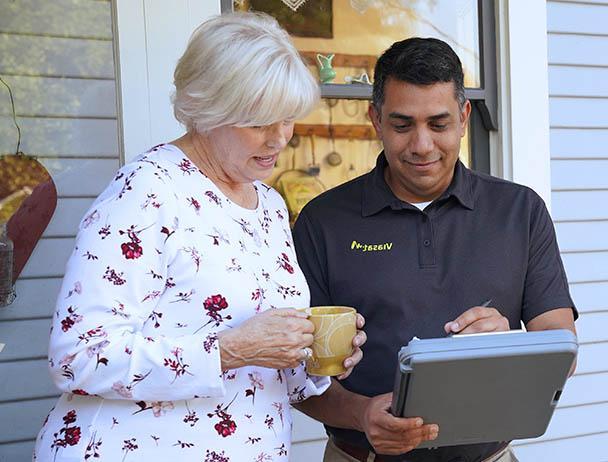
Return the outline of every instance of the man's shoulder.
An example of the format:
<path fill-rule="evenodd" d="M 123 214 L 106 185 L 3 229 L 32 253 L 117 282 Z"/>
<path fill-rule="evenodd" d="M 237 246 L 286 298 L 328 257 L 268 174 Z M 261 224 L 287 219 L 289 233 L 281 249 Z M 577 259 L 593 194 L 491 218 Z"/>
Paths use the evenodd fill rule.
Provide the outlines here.
<path fill-rule="evenodd" d="M 530 187 L 504 179 L 496 177 L 480 172 L 469 170 L 471 185 L 475 194 L 478 199 L 487 199 L 495 203 L 514 201 L 523 202 L 533 205 L 543 202 L 542 198 Z"/>
<path fill-rule="evenodd" d="M 313 199 L 304 207 L 303 212 L 308 215 L 318 215 L 333 214 L 340 210 L 351 209 L 355 209 L 360 210 L 362 198 L 362 194 L 368 173 L 325 191 Z"/>

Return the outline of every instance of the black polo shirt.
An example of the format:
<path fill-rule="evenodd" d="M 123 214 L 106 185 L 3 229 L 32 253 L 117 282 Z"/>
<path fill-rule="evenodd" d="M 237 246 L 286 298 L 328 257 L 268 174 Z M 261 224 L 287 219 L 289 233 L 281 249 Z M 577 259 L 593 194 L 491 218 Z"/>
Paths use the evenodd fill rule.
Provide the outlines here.
<path fill-rule="evenodd" d="M 293 231 L 299 263 L 310 285 L 312 305 L 346 305 L 355 307 L 366 319 L 367 343 L 363 346 L 364 358 L 342 386 L 367 397 L 392 391 L 398 350 L 414 336 L 425 338 L 446 336 L 442 326 L 469 308 L 490 299 L 514 329 L 547 311 L 563 307 L 574 307 L 559 252 L 552 222 L 542 199 L 529 188 L 469 170 L 460 162 L 456 163 L 454 177 L 446 192 L 422 211 L 396 197 L 385 182 L 383 171 L 388 166 L 384 154 L 380 154 L 376 166 L 371 172 L 324 193 L 310 202 L 301 212 Z M 500 448 L 498 443 L 441 448 L 436 450 L 420 449 L 394 459 L 402 461 L 470 462 L 482 460 Z M 370 447 L 364 434 L 356 431 L 325 427 L 335 438 L 364 447 Z M 508 406 L 510 397 L 497 396 Z"/>

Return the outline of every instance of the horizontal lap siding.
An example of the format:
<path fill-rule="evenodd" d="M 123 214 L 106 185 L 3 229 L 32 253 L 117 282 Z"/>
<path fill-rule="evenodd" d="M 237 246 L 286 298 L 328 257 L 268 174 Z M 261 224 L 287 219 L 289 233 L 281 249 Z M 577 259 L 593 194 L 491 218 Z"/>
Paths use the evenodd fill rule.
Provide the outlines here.
<path fill-rule="evenodd" d="M 577 323 L 580 347 L 576 374 L 568 381 L 547 432 L 541 438 L 516 442 L 516 453 L 523 462 L 545 460 L 560 462 L 576 460 L 588 462 L 604 462 L 608 460 L 608 361 L 608 246 L 608 1 L 548 1 L 547 7 L 550 114 L 550 135 L 552 191 L 552 214 L 573 298 L 581 315 Z"/>
<path fill-rule="evenodd" d="M 114 56 L 113 52 L 111 2 L 94 0 L 0 0 L 0 75 L 12 87 L 18 123 L 22 131 L 21 150 L 26 154 L 36 156 L 53 177 L 59 196 L 55 213 L 16 284 L 17 300 L 10 306 L 0 310 L 0 341 L 7 344 L 0 359 L 0 462 L 23 462 L 31 460 L 33 441 L 46 415 L 54 403 L 59 392 L 53 384 L 47 370 L 47 353 L 49 328 L 66 261 L 72 250 L 79 221 L 94 199 L 106 186 L 120 165 Z M 8 104 L 0 104 L 0 153 L 14 152 L 17 136 Z M 1 101 L 8 101 L 6 89 L 0 87 Z"/>

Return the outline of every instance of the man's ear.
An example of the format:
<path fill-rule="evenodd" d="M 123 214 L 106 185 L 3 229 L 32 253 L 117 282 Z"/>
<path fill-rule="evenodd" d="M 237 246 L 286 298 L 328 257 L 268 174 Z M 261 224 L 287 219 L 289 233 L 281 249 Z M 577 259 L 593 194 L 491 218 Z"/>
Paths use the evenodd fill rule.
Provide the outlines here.
<path fill-rule="evenodd" d="M 377 134 L 377 136 L 381 141 L 382 139 L 381 118 L 380 109 L 376 107 L 373 103 L 370 103 L 368 110 L 368 114 Z"/>
<path fill-rule="evenodd" d="M 469 121 L 472 108 L 470 101 L 470 100 L 467 99 L 460 114 L 461 133 L 460 136 L 462 137 L 465 135 L 467 126 Z"/>

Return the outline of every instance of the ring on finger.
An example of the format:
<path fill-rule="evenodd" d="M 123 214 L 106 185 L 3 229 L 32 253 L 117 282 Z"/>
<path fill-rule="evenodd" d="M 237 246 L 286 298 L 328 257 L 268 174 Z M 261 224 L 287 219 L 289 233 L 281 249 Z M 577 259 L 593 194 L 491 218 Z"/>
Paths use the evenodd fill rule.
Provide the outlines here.
<path fill-rule="evenodd" d="M 301 350 L 302 355 L 302 360 L 308 360 L 312 359 L 313 355 L 313 352 L 311 348 L 307 347 L 306 347 Z"/>

